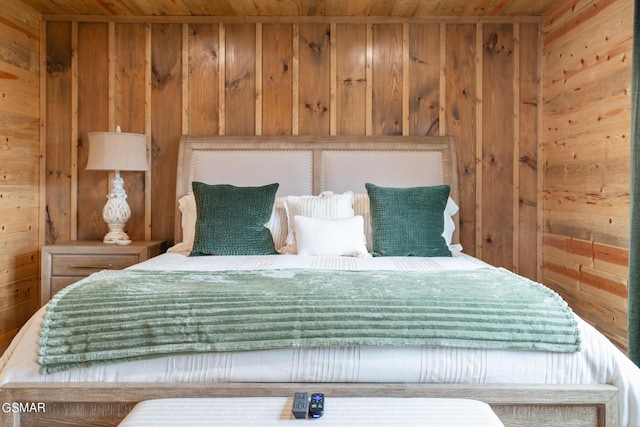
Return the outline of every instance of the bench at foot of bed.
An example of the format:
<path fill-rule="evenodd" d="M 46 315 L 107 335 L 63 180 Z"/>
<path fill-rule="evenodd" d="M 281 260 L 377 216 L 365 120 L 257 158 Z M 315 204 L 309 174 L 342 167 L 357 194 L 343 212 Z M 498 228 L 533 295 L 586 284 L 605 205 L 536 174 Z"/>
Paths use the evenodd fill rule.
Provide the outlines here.
<path fill-rule="evenodd" d="M 478 427 L 504 427 L 489 405 L 480 401 L 467 399 L 429 398 L 369 398 L 365 397 L 339 398 L 325 395 L 325 411 L 321 418 L 324 423 L 354 426 L 383 425 L 427 425 L 431 427 L 444 427 L 470 425 Z M 297 425 L 298 421 L 292 413 L 293 396 L 288 398 L 282 397 L 212 398 L 186 398 L 149 400 L 138 403 L 120 425 L 120 427 L 159 427 L 166 426 L 176 427 L 222 425 L 244 426 L 267 425 Z M 315 388 L 301 391 L 310 393 L 323 391 Z"/>

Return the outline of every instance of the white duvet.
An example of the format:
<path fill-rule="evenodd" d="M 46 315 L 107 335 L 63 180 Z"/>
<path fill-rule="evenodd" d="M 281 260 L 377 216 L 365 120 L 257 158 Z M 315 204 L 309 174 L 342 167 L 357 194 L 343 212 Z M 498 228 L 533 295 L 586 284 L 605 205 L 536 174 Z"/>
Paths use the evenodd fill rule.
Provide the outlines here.
<path fill-rule="evenodd" d="M 78 369 L 41 376 L 36 360 L 39 326 L 44 310 L 44 306 L 22 329 L 0 360 L 0 385 L 12 382 L 395 382 L 535 384 L 612 384 L 620 390 L 620 426 L 640 426 L 640 370 L 608 340 L 582 319 L 578 319 L 583 341 L 582 351 L 577 353 L 563 353 L 418 347 L 402 348 L 374 347 L 290 349 L 250 352 L 183 355 Z M 405 270 L 472 269 L 488 265 L 462 253 L 450 258 L 386 257 L 375 258 L 311 257 L 288 255 L 209 257 L 189 257 L 176 253 L 168 253 L 136 265 L 136 269 L 161 270 L 206 270 L 299 268 L 365 270 Z"/>

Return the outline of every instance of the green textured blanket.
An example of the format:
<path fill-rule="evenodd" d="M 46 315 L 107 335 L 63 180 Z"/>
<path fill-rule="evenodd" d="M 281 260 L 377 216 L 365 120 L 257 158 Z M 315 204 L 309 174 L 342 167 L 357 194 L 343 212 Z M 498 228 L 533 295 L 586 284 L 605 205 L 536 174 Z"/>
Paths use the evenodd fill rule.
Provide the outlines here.
<path fill-rule="evenodd" d="M 502 269 L 481 269 L 469 271 L 439 271 L 435 272 L 275 270 L 207 272 L 106 271 L 95 274 L 63 290 L 52 299 L 44 316 L 40 338 L 39 361 L 43 374 L 79 367 L 179 353 L 260 350 L 290 347 L 341 346 L 449 346 L 496 349 L 530 349 L 564 352 L 579 351 L 580 337 L 573 314 L 562 299 L 548 288 Z"/>

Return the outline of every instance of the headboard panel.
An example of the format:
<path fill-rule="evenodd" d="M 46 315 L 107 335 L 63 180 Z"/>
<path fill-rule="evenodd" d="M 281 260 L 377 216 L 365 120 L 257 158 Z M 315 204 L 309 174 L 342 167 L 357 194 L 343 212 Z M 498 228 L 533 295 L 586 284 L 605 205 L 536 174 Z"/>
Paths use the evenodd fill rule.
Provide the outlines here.
<path fill-rule="evenodd" d="M 196 181 L 208 183 L 223 183 L 238 186 L 259 186 L 269 183 L 276 182 L 280 183 L 278 195 L 296 195 L 313 194 L 313 181 L 312 170 L 313 152 L 309 150 L 280 150 L 276 151 L 256 150 L 220 150 L 212 149 L 197 151 L 192 158 L 189 171 L 189 190 L 191 186 L 191 182 Z"/>
<path fill-rule="evenodd" d="M 458 175 L 453 140 L 447 137 L 401 136 L 197 136 L 183 135 L 180 141 L 176 188 L 176 201 L 191 191 L 191 182 L 197 181 L 213 184 L 229 184 L 241 186 L 256 186 L 276 182 L 280 184 L 278 196 L 312 194 L 327 190 L 342 192 L 350 190 L 359 193 L 366 193 L 364 182 L 370 182 L 382 186 L 402 187 L 447 184 L 451 185 L 451 198 L 458 200 Z M 175 241 L 180 242 L 182 238 L 180 212 L 176 205 Z"/>

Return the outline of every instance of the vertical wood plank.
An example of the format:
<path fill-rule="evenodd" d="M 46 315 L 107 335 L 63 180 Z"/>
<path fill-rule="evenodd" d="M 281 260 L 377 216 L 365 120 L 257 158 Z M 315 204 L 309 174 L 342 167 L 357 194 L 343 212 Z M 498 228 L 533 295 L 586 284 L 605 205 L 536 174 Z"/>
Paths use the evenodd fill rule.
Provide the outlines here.
<path fill-rule="evenodd" d="M 70 218 L 71 222 L 70 227 L 70 240 L 77 240 L 78 198 L 77 200 L 78 189 L 78 175 L 77 171 L 78 165 L 78 149 L 77 144 L 72 144 L 71 149 L 71 201 Z M 78 141 L 78 68 L 77 55 L 72 55 L 71 66 L 72 79 L 71 86 L 71 141 Z M 71 46 L 72 52 L 77 52 L 78 48 L 77 44 L 78 40 L 78 27 L 77 22 L 72 22 L 71 35 Z"/>
<path fill-rule="evenodd" d="M 107 39 L 108 43 L 107 52 L 107 77 L 108 75 L 107 83 L 108 91 L 107 89 L 108 97 L 108 127 L 110 131 L 116 130 L 115 111 L 115 33 L 115 22 L 107 22 Z M 113 178 L 110 175 L 110 180 Z"/>
<path fill-rule="evenodd" d="M 503 89 L 505 85 L 511 87 L 514 79 L 513 36 L 513 26 L 509 24 L 485 24 L 483 39 L 483 122 L 488 125 L 483 127 L 482 174 L 483 195 L 482 202 L 482 254 L 485 261 L 497 266 L 512 268 L 513 262 L 512 250 L 513 244 L 513 160 L 514 150 L 513 91 Z"/>
<path fill-rule="evenodd" d="M 403 105 L 403 28 L 401 24 L 374 24 L 373 29 L 373 54 L 372 75 L 373 79 L 372 86 L 372 127 L 374 135 L 403 135 L 403 121 L 402 117 Z"/>
<path fill-rule="evenodd" d="M 336 74 L 336 102 L 337 124 L 336 133 L 342 135 L 366 135 L 366 129 L 366 31 L 366 24 L 337 24 L 336 48 L 338 60 Z"/>
<path fill-rule="evenodd" d="M 537 93 L 536 97 L 537 105 L 537 124 L 536 131 L 538 137 L 536 141 L 536 153 L 537 193 L 536 197 L 537 209 L 536 208 L 537 222 L 536 244 L 537 246 L 537 270 L 536 279 L 542 282 L 543 246 L 543 203 L 544 183 L 543 179 L 544 175 L 542 166 L 544 161 L 543 156 L 543 123 L 544 119 L 543 110 L 544 98 L 543 94 L 544 76 L 543 70 L 544 58 L 544 42 L 542 25 L 538 24 L 538 30 L 537 45 L 539 46 L 538 50 L 537 67 L 538 79 L 536 87 Z"/>
<path fill-rule="evenodd" d="M 219 24 L 189 24 L 189 86 L 188 90 L 189 96 L 189 134 L 198 135 L 217 135 L 219 130 L 219 60 L 220 56 L 219 47 Z"/>
<path fill-rule="evenodd" d="M 292 27 L 292 92 L 291 96 L 292 108 L 292 135 L 299 135 L 299 115 L 300 117 L 299 108 L 299 81 L 300 73 L 299 75 L 300 45 L 299 24 L 295 23 Z"/>
<path fill-rule="evenodd" d="M 38 250 L 35 259 L 36 265 L 40 265 L 41 253 L 40 248 L 46 244 L 47 240 L 47 233 L 45 232 L 47 223 L 47 194 L 46 190 L 47 186 L 47 134 L 46 130 L 47 116 L 47 93 L 46 89 L 47 75 L 47 25 L 42 21 L 40 21 L 39 30 L 40 39 L 39 46 L 40 55 L 39 62 L 39 88 L 38 92 L 39 100 L 39 110 L 40 116 L 38 138 L 39 136 L 39 153 L 40 159 L 39 163 L 38 200 L 39 209 L 38 220 Z M 36 295 L 37 301 L 41 301 L 40 288 L 38 285 Z M 38 268 L 36 276 L 40 276 L 40 269 Z"/>
<path fill-rule="evenodd" d="M 520 242 L 518 226 L 520 222 L 520 205 L 517 201 L 519 200 L 520 174 L 519 175 L 520 137 L 519 130 L 520 126 L 520 87 L 521 83 L 520 78 L 520 23 L 513 23 L 513 54 L 514 62 L 513 95 L 513 127 L 514 131 L 512 144 L 513 148 L 513 157 L 512 161 L 513 177 L 513 225 L 514 227 L 512 235 L 512 271 L 519 273 L 520 250 L 519 247 Z"/>
<path fill-rule="evenodd" d="M 256 78 L 255 74 L 256 60 L 255 52 L 256 34 L 256 28 L 254 24 L 226 24 L 225 28 L 226 60 L 225 66 L 226 70 L 225 83 L 225 123 L 227 135 L 255 135 L 255 112 Z"/>
<path fill-rule="evenodd" d="M 402 135 L 409 135 L 410 127 L 410 120 L 409 113 L 410 109 L 409 105 L 410 93 L 410 55 L 409 50 L 410 28 L 409 23 L 403 23 L 402 26 L 403 35 L 402 46 L 402 62 L 403 76 L 402 99 Z"/>
<path fill-rule="evenodd" d="M 372 99 L 373 95 L 373 49 L 373 32 L 372 27 L 374 26 L 370 23 L 366 25 L 365 65 L 366 66 L 365 75 L 366 85 L 365 94 L 365 135 L 372 135 L 372 117 L 373 103 Z"/>
<path fill-rule="evenodd" d="M 146 28 L 144 24 L 116 24 L 115 28 L 114 89 L 114 108 L 115 124 L 120 126 L 123 132 L 139 133 L 146 134 L 145 113 L 145 100 L 146 88 L 145 84 L 146 62 L 145 50 L 146 36 Z M 127 200 L 131 210 L 131 216 L 126 225 L 126 231 L 132 240 L 144 240 L 146 227 L 145 216 L 145 172 L 122 172 L 127 194 Z"/>
<path fill-rule="evenodd" d="M 87 132 L 100 131 L 114 131 L 109 126 L 109 91 L 108 24 L 102 23 L 79 23 L 78 28 L 78 181 L 78 240 L 102 240 L 108 229 L 102 217 L 102 212 L 109 189 L 108 173 L 103 171 L 86 170 L 89 148 Z"/>
<path fill-rule="evenodd" d="M 47 24 L 46 35 L 46 97 L 47 101 L 46 110 L 47 121 L 46 136 L 46 185 L 47 189 L 46 198 L 46 242 L 51 243 L 69 241 L 71 236 L 69 211 L 71 207 L 71 125 L 72 121 L 71 96 L 72 77 L 71 72 L 72 53 L 71 44 L 71 23 L 65 22 Z"/>
<path fill-rule="evenodd" d="M 539 89 L 541 77 L 539 73 L 541 57 L 540 50 L 536 48 L 540 32 L 538 24 L 520 24 L 520 96 L 519 105 L 520 111 L 519 130 L 519 155 L 517 159 L 519 166 L 519 222 L 518 226 L 519 242 L 519 273 L 535 281 L 538 277 L 538 257 L 537 250 L 539 226 L 538 211 L 538 195 L 541 190 L 538 186 L 538 163 L 539 117 L 540 106 Z"/>
<path fill-rule="evenodd" d="M 191 126 L 191 122 L 189 119 L 189 90 L 190 86 L 189 82 L 190 78 L 189 67 L 189 51 L 191 48 L 189 45 L 189 24 L 183 22 L 182 27 L 182 103 L 181 101 L 182 109 L 182 135 L 189 133 L 189 127 Z"/>
<path fill-rule="evenodd" d="M 254 60 L 255 67 L 255 97 L 254 105 L 255 112 L 254 114 L 255 120 L 254 135 L 263 135 L 263 114 L 262 110 L 263 104 L 263 81 L 262 68 L 263 54 L 262 50 L 263 46 L 262 40 L 263 40 L 263 23 L 255 23 L 255 62 Z"/>
<path fill-rule="evenodd" d="M 483 73 L 484 67 L 483 63 L 484 51 L 483 45 L 484 41 L 484 26 L 481 22 L 476 25 L 476 45 L 475 49 L 476 63 L 476 72 L 475 76 L 477 105 L 476 103 L 476 114 L 475 143 L 476 151 L 475 167 L 476 196 L 475 205 L 476 223 L 475 230 L 476 238 L 475 256 L 482 259 L 483 257 L 483 238 L 482 234 L 483 212 L 482 208 L 483 196 L 483 168 L 482 164 L 483 142 L 483 116 L 484 104 Z"/>
<path fill-rule="evenodd" d="M 151 130 L 152 148 L 152 173 L 154 177 L 151 190 L 153 195 L 152 206 L 152 238 L 173 244 L 175 201 L 175 173 L 177 166 L 178 145 L 182 127 L 181 121 L 182 115 L 182 107 L 179 102 L 182 98 L 181 78 L 182 68 L 182 26 L 178 24 L 153 24 L 151 37 L 152 85 L 151 104 L 153 121 Z"/>
<path fill-rule="evenodd" d="M 219 87 L 218 91 L 219 95 L 219 112 L 218 116 L 219 124 L 219 135 L 226 135 L 226 91 L 224 90 L 226 78 L 226 27 L 224 24 L 220 24 L 219 33 L 219 66 L 218 64 L 219 76 L 218 83 Z"/>
<path fill-rule="evenodd" d="M 263 39 L 262 50 L 269 54 L 264 55 L 262 63 L 263 71 L 262 89 L 263 87 L 262 131 L 264 135 L 292 135 L 293 99 L 292 95 L 293 89 L 293 26 L 289 24 L 263 24 Z"/>
<path fill-rule="evenodd" d="M 189 62 L 189 53 L 190 49 L 189 42 L 190 39 L 189 34 L 189 25 L 186 23 L 182 23 L 182 40 L 181 44 L 182 48 L 182 59 L 181 57 L 182 70 L 181 74 L 182 78 L 181 86 L 182 90 L 182 97 L 181 101 L 182 111 L 182 134 L 187 134 L 190 127 L 189 94 L 190 83 Z"/>
<path fill-rule="evenodd" d="M 448 24 L 446 34 L 446 46 L 447 54 L 445 68 L 446 81 L 445 116 L 447 133 L 455 139 L 459 178 L 459 200 L 455 201 L 459 204 L 460 241 L 465 252 L 471 255 L 475 255 L 476 245 L 476 113 L 477 106 L 476 69 L 476 26 L 472 24 Z"/>
<path fill-rule="evenodd" d="M 446 107 L 446 68 L 447 46 L 447 26 L 444 22 L 439 25 L 440 29 L 439 42 L 440 46 L 439 69 L 439 107 L 438 112 L 439 129 L 438 136 L 446 136 L 447 134 L 445 113 Z"/>
<path fill-rule="evenodd" d="M 329 135 L 331 130 L 331 41 L 331 29 L 330 24 L 299 24 L 299 68 L 298 87 L 299 97 L 298 107 L 299 115 L 299 135 Z"/>
<path fill-rule="evenodd" d="M 337 116 L 338 112 L 337 103 L 337 86 L 338 64 L 337 66 L 338 58 L 337 42 L 336 40 L 338 32 L 338 25 L 333 21 L 330 26 L 330 71 L 330 135 L 337 135 Z"/>
<path fill-rule="evenodd" d="M 440 69 L 440 31 L 439 24 L 410 24 L 409 36 L 410 76 L 409 107 L 410 135 L 424 135 L 435 136 L 439 135 Z"/>
<path fill-rule="evenodd" d="M 145 92 L 144 96 L 145 102 L 145 132 L 147 136 L 147 149 L 149 165 L 149 169 L 145 174 L 145 240 L 151 240 L 152 236 L 152 187 L 151 185 L 153 177 L 152 171 L 153 169 L 152 143 L 151 139 L 152 109 L 152 61 L 151 59 L 152 51 L 151 47 L 152 33 L 150 24 L 145 24 L 144 29 L 144 45 L 145 71 L 144 78 Z"/>

